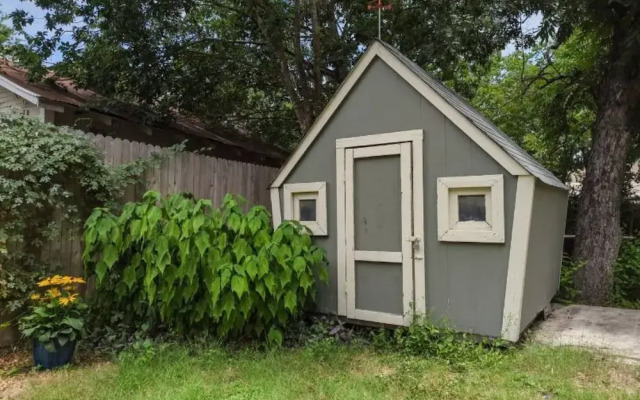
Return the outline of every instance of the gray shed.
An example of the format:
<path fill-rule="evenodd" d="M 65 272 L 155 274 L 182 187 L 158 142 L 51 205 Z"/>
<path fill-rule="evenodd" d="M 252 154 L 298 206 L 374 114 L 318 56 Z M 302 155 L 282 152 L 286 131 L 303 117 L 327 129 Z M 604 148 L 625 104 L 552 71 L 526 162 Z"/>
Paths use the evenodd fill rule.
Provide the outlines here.
<path fill-rule="evenodd" d="M 289 159 L 271 186 L 274 226 L 285 220 L 298 220 L 312 230 L 315 243 L 326 248 L 330 264 L 330 285 L 318 287 L 318 311 L 340 315 L 352 320 L 406 326 L 416 314 L 427 314 L 434 319 L 445 318 L 458 330 L 517 341 L 521 333 L 548 304 L 558 289 L 568 193 L 566 186 L 464 100 L 390 46 L 377 40 L 369 47 Z"/>

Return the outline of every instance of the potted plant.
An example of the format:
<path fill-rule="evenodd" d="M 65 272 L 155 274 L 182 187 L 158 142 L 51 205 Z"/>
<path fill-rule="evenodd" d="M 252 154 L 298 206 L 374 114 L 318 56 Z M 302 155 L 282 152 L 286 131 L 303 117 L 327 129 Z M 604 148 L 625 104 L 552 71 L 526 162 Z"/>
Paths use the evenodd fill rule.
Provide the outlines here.
<path fill-rule="evenodd" d="M 82 278 L 56 275 L 38 282 L 38 292 L 31 295 L 32 305 L 26 315 L 19 319 L 19 328 L 23 336 L 33 341 L 33 353 L 35 365 L 47 369 L 57 368 L 70 362 L 73 356 L 77 340 L 85 335 L 84 313 L 88 305 L 78 295 L 78 284 L 86 283 Z"/>

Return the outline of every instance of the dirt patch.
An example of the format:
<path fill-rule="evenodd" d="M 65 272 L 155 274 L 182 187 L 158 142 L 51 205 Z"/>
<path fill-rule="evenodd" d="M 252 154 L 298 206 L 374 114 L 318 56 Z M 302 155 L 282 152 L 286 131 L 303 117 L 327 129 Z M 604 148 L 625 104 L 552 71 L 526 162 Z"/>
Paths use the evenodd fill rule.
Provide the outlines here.
<path fill-rule="evenodd" d="M 578 373 L 574 381 L 578 387 L 591 389 L 601 387 L 611 388 L 619 390 L 623 390 L 628 394 L 636 394 L 640 393 L 640 370 L 629 365 L 614 361 L 603 362 L 601 370 L 604 373 Z"/>
<path fill-rule="evenodd" d="M 20 373 L 28 372 L 32 366 L 32 356 L 30 347 L 28 346 L 26 342 L 20 342 L 15 345 L 8 347 L 4 347 L 0 348 L 0 377 L 13 375 Z"/>
<path fill-rule="evenodd" d="M 371 376 L 382 377 L 395 374 L 396 370 L 395 368 L 386 364 L 380 362 L 375 358 L 365 354 L 356 355 L 350 362 L 350 370 L 353 374 L 361 376 Z"/>
<path fill-rule="evenodd" d="M 0 400 L 5 400 L 14 399 L 18 397 L 25 389 L 26 385 L 26 377 L 10 377 L 8 378 L 0 378 Z"/>
<path fill-rule="evenodd" d="M 34 369 L 32 354 L 31 345 L 24 340 L 10 347 L 6 347 L 0 348 L 0 400 L 14 399 L 20 396 L 30 386 L 43 384 L 57 377 L 62 371 L 38 371 Z M 100 368 L 105 365 L 109 365 L 108 358 L 104 355 L 92 352 L 80 347 L 76 352 L 71 368 L 84 367 Z"/>

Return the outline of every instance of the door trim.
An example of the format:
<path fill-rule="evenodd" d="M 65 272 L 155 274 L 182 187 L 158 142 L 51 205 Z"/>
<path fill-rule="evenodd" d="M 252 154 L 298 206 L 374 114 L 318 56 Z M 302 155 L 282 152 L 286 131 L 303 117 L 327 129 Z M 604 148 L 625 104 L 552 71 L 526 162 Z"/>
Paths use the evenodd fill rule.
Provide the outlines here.
<path fill-rule="evenodd" d="M 338 315 L 347 316 L 348 290 L 355 294 L 355 282 L 348 282 L 353 284 L 353 288 L 348 287 L 347 276 L 347 226 L 351 226 L 351 237 L 353 237 L 353 222 L 348 224 L 345 207 L 348 200 L 345 186 L 348 179 L 353 182 L 353 151 L 359 147 L 398 143 L 405 143 L 410 146 L 411 156 L 409 161 L 411 168 L 411 186 L 412 198 L 409 198 L 409 217 L 413 231 L 411 235 L 412 239 L 417 238 L 418 243 L 413 249 L 413 269 L 413 298 L 408 299 L 409 309 L 413 309 L 417 315 L 424 315 L 426 311 L 424 227 L 423 156 L 423 130 L 417 130 L 406 131 L 347 138 L 336 140 L 336 188 L 337 210 L 337 291 Z M 404 318 L 395 318 L 392 323 L 389 318 L 383 321 L 387 316 L 400 317 L 394 315 L 360 310 L 357 314 L 357 318 L 368 321 L 388 323 L 399 325 L 410 323 L 412 315 L 408 315 Z M 413 246 L 414 242 L 410 242 L 403 238 L 403 246 Z M 357 252 L 360 256 L 367 257 L 361 252 Z"/>

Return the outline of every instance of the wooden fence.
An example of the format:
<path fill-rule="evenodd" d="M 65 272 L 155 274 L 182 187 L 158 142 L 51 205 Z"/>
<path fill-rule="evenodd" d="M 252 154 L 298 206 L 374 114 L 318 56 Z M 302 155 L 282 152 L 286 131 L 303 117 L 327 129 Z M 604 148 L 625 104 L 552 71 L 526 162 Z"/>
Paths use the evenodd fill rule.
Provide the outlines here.
<path fill-rule="evenodd" d="M 198 198 L 210 198 L 216 207 L 220 205 L 225 193 L 232 193 L 241 195 L 247 199 L 248 205 L 260 204 L 270 208 L 269 186 L 278 171 L 276 168 L 223 159 L 186 152 L 181 152 L 163 161 L 159 167 L 146 172 L 147 185 L 128 189 L 125 194 L 123 201 L 139 200 L 146 190 L 157 190 L 164 195 L 179 192 L 189 192 Z M 71 234 L 68 226 L 61 225 L 59 239 L 50 243 L 43 249 L 43 259 L 50 263 L 62 265 L 62 273 L 81 276 L 83 272 L 81 259 L 82 244 L 79 238 Z M 103 153 L 106 161 L 111 164 L 117 165 L 150 155 L 161 150 L 160 147 L 137 142 L 99 135 L 88 134 Z"/>

